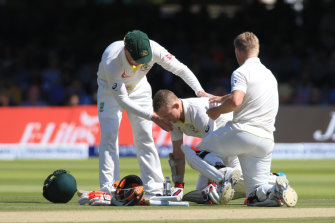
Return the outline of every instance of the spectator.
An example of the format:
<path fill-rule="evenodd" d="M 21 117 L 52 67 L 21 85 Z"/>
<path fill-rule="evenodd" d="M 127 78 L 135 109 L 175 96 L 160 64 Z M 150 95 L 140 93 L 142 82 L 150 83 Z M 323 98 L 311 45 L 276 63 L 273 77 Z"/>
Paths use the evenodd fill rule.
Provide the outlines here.
<path fill-rule="evenodd" d="M 47 105 L 46 102 L 45 102 L 42 100 L 40 95 L 41 91 L 39 86 L 35 84 L 28 86 L 26 97 L 27 97 L 26 100 L 21 103 L 22 106 L 43 106 Z"/>
<path fill-rule="evenodd" d="M 258 0 L 237 3 L 229 3 L 234 5 L 231 10 L 220 10 L 220 6 L 225 7 L 226 1 L 221 1 L 217 8 L 204 4 L 196 5 L 189 1 L 184 2 L 177 7 L 175 14 L 172 7 L 165 11 L 165 5 L 145 3 L 134 7 L 135 3 L 127 5 L 112 3 L 96 3 L 99 1 L 81 1 L 82 3 L 59 4 L 54 1 L 43 2 L 38 0 L 35 4 L 24 4 L 22 0 L 14 4 L 10 1 L 4 1 L 0 6 L 0 20 L 6 22 L 0 23 L 0 30 L 7 30 L 0 37 L 0 84 L 5 87 L 10 97 L 10 105 L 20 105 L 22 92 L 27 92 L 28 84 L 35 83 L 41 86 L 40 90 L 47 105 L 66 105 L 66 95 L 74 93 L 79 96 L 79 104 L 94 104 L 96 88 L 96 68 L 102 51 L 106 44 L 124 35 L 126 31 L 138 28 L 152 33 L 153 37 L 186 64 L 195 74 L 205 90 L 212 92 L 218 85 L 222 85 L 229 90 L 230 84 L 227 80 L 236 65 L 234 53 L 230 41 L 236 33 L 246 29 L 258 33 L 263 45 L 260 57 L 266 66 L 273 71 L 281 87 L 282 104 L 335 104 L 334 94 L 335 72 L 335 25 L 335 1 L 303 1 L 304 9 L 301 14 L 302 23 L 296 24 L 297 13 L 284 1 L 278 0 L 270 11 Z M 177 93 L 182 98 L 191 96 L 192 92 L 188 91 L 182 81 L 177 80 L 156 65 L 147 79 L 152 83 L 154 94 L 158 89 L 154 86 L 162 86 Z M 310 88 L 300 78 L 307 69 L 310 73 Z M 125 10 L 130 13 L 122 24 L 116 22 Z M 318 101 L 314 98 L 318 93 L 314 88 L 320 89 L 323 100 Z M 295 80 L 298 92 L 292 92 L 292 78 Z M 134 10 L 144 12 L 145 16 L 138 19 Z M 225 79 L 217 79 L 217 75 Z M 139 27 L 133 26 L 140 23 Z M 59 14 L 60 9 L 63 13 Z M 73 20 L 74 15 L 77 19 Z"/>
<path fill-rule="evenodd" d="M 79 96 L 77 94 L 73 93 L 71 94 L 70 94 L 67 100 L 66 105 L 70 106 L 74 106 L 79 105 Z"/>
<path fill-rule="evenodd" d="M 0 90 L 0 106 L 7 107 L 5 106 L 10 106 L 11 104 L 9 93 L 5 90 Z"/>

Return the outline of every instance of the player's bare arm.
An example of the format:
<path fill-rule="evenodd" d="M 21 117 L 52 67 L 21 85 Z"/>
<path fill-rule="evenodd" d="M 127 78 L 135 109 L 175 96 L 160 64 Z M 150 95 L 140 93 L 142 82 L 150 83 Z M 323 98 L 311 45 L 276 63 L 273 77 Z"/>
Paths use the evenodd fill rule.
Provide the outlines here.
<path fill-rule="evenodd" d="M 181 146 L 183 143 L 183 138 L 181 138 L 181 139 L 173 141 L 172 139 L 173 152 L 169 154 L 169 159 L 168 161 L 170 165 L 171 169 L 172 179 L 174 183 L 174 187 L 171 188 L 171 195 L 179 197 L 181 199 L 183 196 L 184 184 L 185 164 L 185 156 L 182 150 L 181 151 Z"/>
<path fill-rule="evenodd" d="M 181 145 L 183 144 L 183 139 L 179 139 L 181 140 L 173 141 L 172 140 L 173 151 L 172 155 L 173 157 L 174 163 L 175 161 L 176 176 L 184 176 L 185 170 L 185 156 L 181 149 Z M 180 182 L 178 183 L 182 183 L 184 182 Z"/>
<path fill-rule="evenodd" d="M 214 104 L 218 103 L 220 104 L 224 102 L 224 100 L 226 100 L 230 95 L 231 94 L 227 94 L 223 96 L 214 96 L 209 99 L 209 103 L 212 104 L 210 103 Z"/>
<path fill-rule="evenodd" d="M 242 103 L 245 93 L 241 91 L 237 90 L 236 90 L 229 94 L 228 94 L 226 98 L 223 100 L 222 104 L 216 107 L 213 107 L 207 110 L 207 114 L 211 119 L 216 120 L 221 114 L 228 113 L 233 111 L 242 104 Z"/>

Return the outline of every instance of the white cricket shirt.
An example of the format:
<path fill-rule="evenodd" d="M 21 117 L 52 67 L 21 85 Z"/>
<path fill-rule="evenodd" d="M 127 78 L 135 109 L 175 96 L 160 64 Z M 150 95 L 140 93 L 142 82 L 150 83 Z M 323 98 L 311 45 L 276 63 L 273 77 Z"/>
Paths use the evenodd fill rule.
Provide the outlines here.
<path fill-rule="evenodd" d="M 136 92 L 136 88 L 140 87 L 142 81 L 146 81 L 146 75 L 155 63 L 159 64 L 165 69 L 179 76 L 193 89 L 195 93 L 203 89 L 195 76 L 191 70 L 172 55 L 164 48 L 154 41 L 150 40 L 150 44 L 152 51 L 152 59 L 149 63 L 141 65 L 135 68 L 129 64 L 126 58 L 124 48 L 124 41 L 117 41 L 109 45 L 103 53 L 97 74 L 98 76 L 98 82 L 104 82 L 99 88 L 103 85 L 106 88 L 101 91 L 111 91 L 114 97 L 122 108 L 139 116 L 147 119 L 151 119 L 153 111 L 148 111 L 130 100 L 128 96 L 129 93 Z"/>
<path fill-rule="evenodd" d="M 275 129 L 274 125 L 279 105 L 278 90 L 277 81 L 272 72 L 261 63 L 259 58 L 255 57 L 246 60 L 243 65 L 234 71 L 231 78 L 232 91 L 239 90 L 245 93 L 245 95 L 242 103 L 234 112 L 233 122 L 232 124 L 233 128 L 243 130 L 259 136 L 273 139 L 273 133 Z"/>
<path fill-rule="evenodd" d="M 185 119 L 184 123 L 180 121 L 176 123 L 173 123 L 173 130 L 169 133 L 171 133 L 171 140 L 175 141 L 179 140 L 183 138 L 183 133 L 187 135 L 196 137 L 203 138 L 211 132 L 217 128 L 225 125 L 228 121 L 232 120 L 233 115 L 232 113 L 222 114 L 219 118 L 214 121 L 207 116 L 206 112 L 209 107 L 209 99 L 204 97 L 200 98 L 194 98 L 182 99 L 184 111 Z M 216 126 L 219 124 L 221 126 Z"/>

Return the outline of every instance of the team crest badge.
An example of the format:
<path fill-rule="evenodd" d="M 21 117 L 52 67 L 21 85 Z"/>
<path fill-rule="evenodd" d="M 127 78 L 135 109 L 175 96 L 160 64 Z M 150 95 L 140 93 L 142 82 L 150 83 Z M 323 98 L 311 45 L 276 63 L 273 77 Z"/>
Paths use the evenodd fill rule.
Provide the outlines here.
<path fill-rule="evenodd" d="M 147 64 L 142 64 L 141 69 L 141 71 L 145 71 L 150 70 L 151 66 Z"/>
<path fill-rule="evenodd" d="M 148 64 L 144 64 L 141 66 L 145 69 L 148 69 L 150 66 Z"/>
<path fill-rule="evenodd" d="M 142 58 L 143 57 L 148 55 L 148 51 L 146 50 L 142 50 L 141 53 Z"/>
<path fill-rule="evenodd" d="M 99 111 L 102 112 L 104 111 L 104 102 L 101 102 L 99 105 Z"/>

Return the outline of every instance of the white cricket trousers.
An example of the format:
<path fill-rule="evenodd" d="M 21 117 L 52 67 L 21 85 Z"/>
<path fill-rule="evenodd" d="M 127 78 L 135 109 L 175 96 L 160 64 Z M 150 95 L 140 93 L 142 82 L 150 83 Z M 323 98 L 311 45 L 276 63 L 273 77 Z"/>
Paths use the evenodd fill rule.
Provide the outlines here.
<path fill-rule="evenodd" d="M 99 177 L 101 190 L 110 192 L 115 190 L 112 186 L 113 182 L 120 180 L 119 165 L 119 149 L 118 138 L 119 128 L 122 117 L 122 112 L 123 110 L 113 96 L 106 83 L 98 79 L 98 111 L 101 133 L 101 140 L 99 148 Z M 155 194 L 162 193 L 164 177 L 163 176 L 160 160 L 152 136 L 152 121 L 127 113 L 132 127 L 132 131 L 134 139 L 134 149 L 135 149 L 141 173 L 141 177 L 146 192 Z M 150 86 L 146 79 L 140 82 L 133 91 L 128 91 L 130 99 L 144 108 L 149 110 L 153 110 L 152 105 L 152 91 Z M 103 108 L 99 107 L 103 102 Z M 124 167 L 126 170 L 128 167 Z"/>
<path fill-rule="evenodd" d="M 207 136 L 203 140 L 197 147 L 200 150 L 206 150 L 214 153 L 221 157 L 232 156 L 237 155 L 239 159 L 243 175 L 246 191 L 246 197 L 257 188 L 261 186 L 268 189 L 274 185 L 268 185 L 271 166 L 271 160 L 274 147 L 274 143 L 272 139 L 260 137 L 247 132 L 232 128 L 230 124 L 225 125 L 227 126 L 218 129 Z"/>

